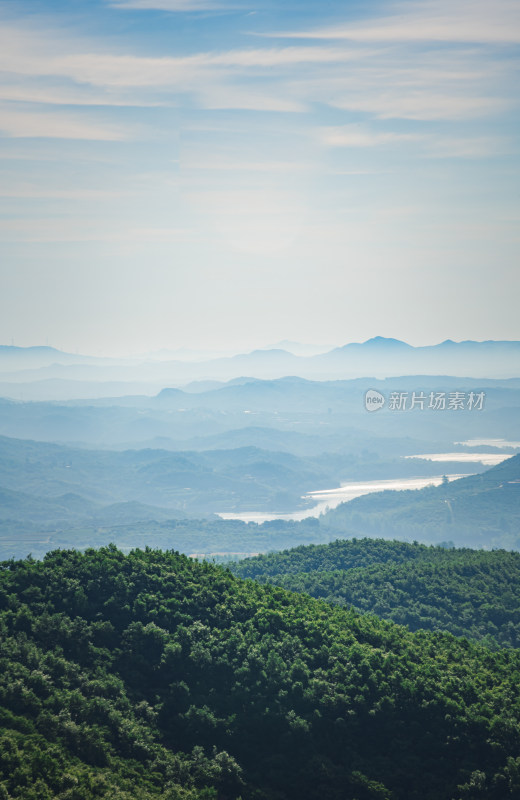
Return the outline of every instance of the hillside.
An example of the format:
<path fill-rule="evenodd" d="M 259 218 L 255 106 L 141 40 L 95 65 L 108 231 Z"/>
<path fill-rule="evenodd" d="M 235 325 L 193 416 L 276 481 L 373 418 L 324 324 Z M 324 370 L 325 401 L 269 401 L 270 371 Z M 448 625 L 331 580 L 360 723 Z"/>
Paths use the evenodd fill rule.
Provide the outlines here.
<path fill-rule="evenodd" d="M 98 551 L 51 553 L 44 561 L 5 562 L 0 572 L 0 618 L 3 646 L 0 662 L 0 795 L 31 800 L 53 798 L 129 798 L 281 800 L 321 800 L 327 798 L 370 800 L 502 800 L 519 796 L 520 652 L 503 650 L 497 653 L 441 633 L 411 634 L 406 629 L 277 588 L 242 581 L 222 569 L 171 553 L 136 551 L 125 557 L 113 547 Z"/>
<path fill-rule="evenodd" d="M 358 460 L 337 455 L 307 459 L 281 452 L 272 452 L 252 447 L 194 453 L 147 449 L 117 452 L 89 450 L 39 442 L 0 437 L 0 486 L 4 491 L 21 492 L 33 496 L 32 506 L 40 498 L 49 510 L 48 523 L 55 521 L 48 501 L 64 505 L 63 497 L 70 495 L 81 496 L 85 502 L 82 514 L 76 505 L 68 510 L 69 514 L 84 521 L 99 511 L 100 507 L 132 501 L 171 509 L 204 514 L 250 507 L 281 509 L 302 506 L 301 496 L 307 491 L 337 483 L 335 476 L 338 469 L 348 473 L 356 468 Z M 24 520 L 24 505 L 12 502 L 13 520 Z M 404 472 L 412 472 L 412 466 L 407 463 L 403 466 Z M 63 514 L 59 512 L 56 519 L 63 520 Z M 44 519 L 45 512 L 43 508 L 39 518 Z"/>
<path fill-rule="evenodd" d="M 0 520 L 27 525 L 27 531 L 35 523 L 50 531 L 72 525 L 89 526 L 136 522 L 249 510 L 280 512 L 304 509 L 314 502 L 301 499 L 307 492 L 337 486 L 342 479 L 376 479 L 389 473 L 398 477 L 438 474 L 442 466 L 425 461 L 418 465 L 411 460 L 395 458 L 379 459 L 369 454 L 330 452 L 304 457 L 290 453 L 246 446 L 197 452 L 154 449 L 114 451 L 87 449 L 0 436 Z"/>
<path fill-rule="evenodd" d="M 414 539 L 436 543 L 449 539 L 459 546 L 520 548 L 520 453 L 478 475 L 474 475 L 436 487 L 427 487 L 418 491 L 384 492 L 360 497 L 325 514 L 320 520 L 324 526 L 341 531 L 349 530 L 354 535 L 379 535 L 384 534 L 385 538 Z"/>
<path fill-rule="evenodd" d="M 338 605 L 350 607 L 405 625 L 411 630 L 440 630 L 486 642 L 490 646 L 520 647 L 520 553 L 431 547 L 394 541 L 354 540 L 315 546 L 304 546 L 280 553 L 258 556 L 232 566 L 237 575 L 280 586 L 293 591 L 302 592 Z"/>

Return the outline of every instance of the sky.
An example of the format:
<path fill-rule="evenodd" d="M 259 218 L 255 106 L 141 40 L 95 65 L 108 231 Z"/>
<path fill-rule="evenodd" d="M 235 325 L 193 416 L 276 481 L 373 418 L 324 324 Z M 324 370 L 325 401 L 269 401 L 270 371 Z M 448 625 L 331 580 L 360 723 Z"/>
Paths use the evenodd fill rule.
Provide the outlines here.
<path fill-rule="evenodd" d="M 0 344 L 50 345 L 74 352 L 121 355 L 180 348 L 244 351 L 284 339 L 337 346 L 381 334 L 421 345 L 449 339 L 519 339 L 520 251 L 519 88 L 520 3 L 516 0 L 297 1 L 249 0 L 0 0 Z"/>

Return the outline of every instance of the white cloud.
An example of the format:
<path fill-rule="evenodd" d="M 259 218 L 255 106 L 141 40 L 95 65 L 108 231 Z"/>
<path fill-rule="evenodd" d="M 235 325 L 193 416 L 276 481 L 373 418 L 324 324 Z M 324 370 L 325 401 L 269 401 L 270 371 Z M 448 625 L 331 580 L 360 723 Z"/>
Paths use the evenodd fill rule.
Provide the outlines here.
<path fill-rule="evenodd" d="M 216 10 L 230 7 L 210 0 L 109 0 L 109 4 L 114 8 L 132 10 L 162 10 L 174 12 L 191 12 L 209 10 Z"/>
<path fill-rule="evenodd" d="M 496 58 L 489 52 L 483 53 L 464 47 L 459 49 L 451 47 L 433 48 L 422 52 L 420 56 L 406 48 L 384 48 L 365 61 L 354 63 L 347 69 L 323 66 L 312 75 L 290 81 L 285 85 L 291 96 L 310 102 L 326 103 L 336 108 L 350 112 L 368 114 L 383 119 L 398 118 L 412 120 L 463 120 L 495 116 L 517 105 L 517 63 Z"/>
<path fill-rule="evenodd" d="M 301 46 L 290 46 L 292 47 L 256 49 L 232 50 L 216 54 L 202 54 L 191 57 L 193 61 L 212 66 L 249 67 L 258 67 L 289 66 L 301 64 L 314 64 L 339 63 L 357 60 L 361 58 L 369 59 L 371 53 L 345 47 Z"/>
<path fill-rule="evenodd" d="M 291 96 L 280 81 L 273 82 L 271 70 L 348 61 L 356 59 L 356 53 L 346 48 L 312 47 L 293 47 L 237 50 L 198 53 L 182 57 L 152 57 L 104 52 L 80 52 L 74 42 L 56 42 L 52 37 L 29 30 L 13 28 L 0 34 L 0 69 L 18 76 L 18 80 L 0 87 L 0 97 L 27 102 L 125 106 L 175 105 L 171 92 L 180 95 L 188 93 L 196 96 L 201 106 L 208 109 L 234 109 L 285 112 L 300 112 L 308 109 L 305 101 Z M 266 83 L 253 89 L 232 83 L 230 79 L 243 77 L 246 71 L 255 70 L 269 70 Z M 22 83 L 24 77 L 35 82 L 45 78 L 70 82 L 56 87 Z"/>
<path fill-rule="evenodd" d="M 8 185 L 3 179 L 0 185 L 0 197 L 4 198 L 23 199 L 42 199 L 47 200 L 51 199 L 64 200 L 86 200 L 101 201 L 124 197 L 128 196 L 126 192 L 118 191 L 111 191 L 91 189 L 56 189 L 51 186 L 43 187 L 28 183 L 18 182 L 14 185 Z"/>
<path fill-rule="evenodd" d="M 62 112 L 58 113 L 14 110 L 8 106 L 2 106 L 0 110 L 0 132 L 9 137 L 18 138 L 48 138 L 113 141 L 123 141 L 131 138 L 129 131 L 117 125 L 100 123 Z"/>
<path fill-rule="evenodd" d="M 311 64 L 342 63 L 370 57 L 371 53 L 364 53 L 344 47 L 296 46 L 279 48 L 233 49 L 221 52 L 203 52 L 181 57 L 154 57 L 94 51 L 88 52 L 79 50 L 79 43 L 58 41 L 51 35 L 14 27 L 4 28 L 0 33 L 0 70 L 11 75 L 39 77 L 59 77 L 94 86 L 114 88 L 172 88 L 180 91 L 192 88 L 194 81 L 198 86 L 204 78 L 213 77 L 215 68 L 222 70 L 279 68 Z"/>
<path fill-rule="evenodd" d="M 271 36 L 289 38 L 343 39 L 362 42 L 419 42 L 432 41 L 455 42 L 475 42 L 504 44 L 520 42 L 520 4 L 515 0 L 421 0 L 421 2 L 396 3 L 394 15 L 346 25 L 339 25 L 308 31 L 279 32 Z"/>
<path fill-rule="evenodd" d="M 436 134 L 399 133 L 388 131 L 384 132 L 372 130 L 355 125 L 323 128 L 318 131 L 318 137 L 322 144 L 329 147 L 360 148 L 382 147 L 412 143 L 418 145 L 413 153 L 417 156 L 425 156 L 429 158 L 487 158 L 503 154 L 510 149 L 510 143 L 505 137 L 497 136 L 476 136 L 472 137 L 444 136 Z"/>
<path fill-rule="evenodd" d="M 163 100 L 155 100 L 133 93 L 125 97 L 122 93 L 118 96 L 98 91 L 92 91 L 88 86 L 47 86 L 11 84 L 0 84 L 0 100 L 13 102 L 34 103 L 49 105 L 105 106 L 116 107 L 125 107 L 132 106 L 149 108 L 162 107 L 173 104 Z"/>
<path fill-rule="evenodd" d="M 241 161 L 230 157 L 226 158 L 218 156 L 213 158 L 209 158 L 199 151 L 187 155 L 183 154 L 181 165 L 182 170 L 210 171 L 239 172 L 275 173 L 298 172 L 306 172 L 312 168 L 312 164 L 300 162 L 286 161 L 270 161 L 266 160 L 250 161 Z"/>
<path fill-rule="evenodd" d="M 411 92 L 401 91 L 386 92 L 381 94 L 374 92 L 367 96 L 361 93 L 330 100 L 332 106 L 344 110 L 368 112 L 382 119 L 398 118 L 416 120 L 447 120 L 468 119 L 500 113 L 511 105 L 511 101 L 505 98 L 493 97 L 468 96 L 454 93 L 443 93 L 425 90 L 418 90 Z"/>
<path fill-rule="evenodd" d="M 377 132 L 365 129 L 359 126 L 354 125 L 346 126 L 324 128 L 320 130 L 319 135 L 321 142 L 327 146 L 338 147 L 351 147 L 358 148 L 383 146 L 406 142 L 415 141 L 422 139 L 421 135 L 390 132 Z"/>
<path fill-rule="evenodd" d="M 428 155 L 433 158 L 480 159 L 501 156 L 511 151 L 511 143 L 506 137 L 496 136 L 476 136 L 472 137 L 436 136 L 428 139 Z"/>
<path fill-rule="evenodd" d="M 202 107 L 208 109 L 235 109 L 261 111 L 293 113 L 303 112 L 307 110 L 307 105 L 298 100 L 274 91 L 268 92 L 252 91 L 247 88 L 242 89 L 238 87 L 212 86 L 210 88 L 199 93 L 199 99 Z"/>
<path fill-rule="evenodd" d="M 395 6 L 396 15 L 351 25 L 346 36 L 347 27 L 339 25 L 326 30 L 290 35 L 340 40 L 350 38 L 352 43 L 338 41 L 277 47 L 243 48 L 160 57 L 114 51 L 113 44 L 103 52 L 100 42 L 81 40 L 52 31 L 13 23 L 0 30 L 0 71 L 5 72 L 0 84 L 0 100 L 41 103 L 94 106 L 177 107 L 187 104 L 209 110 L 231 109 L 285 113 L 312 112 L 316 106 L 328 105 L 341 111 L 384 119 L 427 121 L 469 120 L 499 114 L 516 103 L 515 74 L 517 63 L 497 55 L 494 48 L 457 46 L 451 38 L 449 46 L 424 48 L 421 30 L 452 30 L 470 9 L 469 0 L 427 0 Z M 88 138 L 127 138 L 126 132 L 90 120 Z M 470 18 L 480 25 L 493 16 L 489 2 L 472 0 Z M 496 0 L 497 19 L 503 11 L 513 32 L 519 4 L 504 0 Z M 22 118 L 11 118 L 7 134 L 21 136 Z M 193 8 L 200 0 L 164 0 L 164 4 L 176 9 L 187 3 Z M 118 7 L 133 3 L 149 8 L 154 0 L 117 0 Z M 58 129 L 42 119 L 43 128 L 56 137 Z M 78 127 L 71 125 L 72 138 L 81 138 Z M 422 42 L 419 54 L 413 42 Z"/>

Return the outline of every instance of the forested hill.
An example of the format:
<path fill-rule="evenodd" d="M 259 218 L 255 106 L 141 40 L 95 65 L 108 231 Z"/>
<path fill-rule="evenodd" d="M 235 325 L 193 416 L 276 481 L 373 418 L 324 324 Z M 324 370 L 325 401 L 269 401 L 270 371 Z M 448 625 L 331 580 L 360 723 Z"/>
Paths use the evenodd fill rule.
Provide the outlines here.
<path fill-rule="evenodd" d="M 126 556 L 111 546 L 101 550 L 54 552 L 41 561 L 4 562 L 0 571 L 0 627 L 2 638 L 0 665 L 0 798 L 89 800 L 93 798 L 192 800 L 355 800 L 503 800 L 520 796 L 520 651 L 493 651 L 439 632 L 414 634 L 399 626 L 274 587 L 241 580 L 216 565 L 194 562 L 173 552 L 135 551 Z"/>
<path fill-rule="evenodd" d="M 350 606 L 408 626 L 413 631 L 421 629 L 450 631 L 453 635 L 482 639 L 490 646 L 520 646 L 520 553 L 435 547 L 394 541 L 353 539 L 324 545 L 298 547 L 292 550 L 250 558 L 233 566 L 234 572 L 240 576 L 253 578 L 345 606 Z"/>
<path fill-rule="evenodd" d="M 336 570 L 344 570 L 384 563 L 400 563 L 422 559 L 434 560 L 450 558 L 450 554 L 445 548 L 428 546 L 420 544 L 395 541 L 389 542 L 382 539 L 353 539 L 348 540 L 340 539 L 327 544 L 303 545 L 279 552 L 264 554 L 243 560 L 231 567 L 238 576 L 246 578 L 270 577 L 289 574 Z"/>

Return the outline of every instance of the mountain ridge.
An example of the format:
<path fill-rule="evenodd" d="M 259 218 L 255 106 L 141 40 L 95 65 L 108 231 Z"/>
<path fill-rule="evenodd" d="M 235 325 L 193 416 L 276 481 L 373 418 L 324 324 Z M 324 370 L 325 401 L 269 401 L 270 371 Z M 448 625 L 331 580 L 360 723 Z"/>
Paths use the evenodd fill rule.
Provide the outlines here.
<path fill-rule="evenodd" d="M 53 350 L 30 350 L 0 351 L 0 395 L 13 396 L 13 392 L 24 390 L 33 399 L 60 397 L 75 398 L 74 391 L 95 397 L 107 392 L 102 383 L 123 384 L 117 394 L 123 394 L 125 382 L 133 387 L 129 393 L 153 394 L 168 386 L 178 387 L 200 381 L 230 381 L 246 374 L 258 379 L 278 379 L 288 374 L 319 381 L 362 378 L 372 375 L 379 379 L 404 375 L 427 374 L 431 375 L 446 374 L 464 377 L 506 379 L 520 375 L 520 342 L 495 340 L 454 342 L 450 340 L 434 345 L 414 346 L 397 339 L 374 337 L 365 342 L 348 344 L 314 355 L 297 355 L 281 349 L 260 350 L 193 361 L 183 360 L 158 361 L 142 358 L 114 359 L 72 355 Z M 46 379 L 57 382 L 53 384 L 37 383 Z M 75 385 L 74 381 L 82 381 L 84 386 Z"/>

